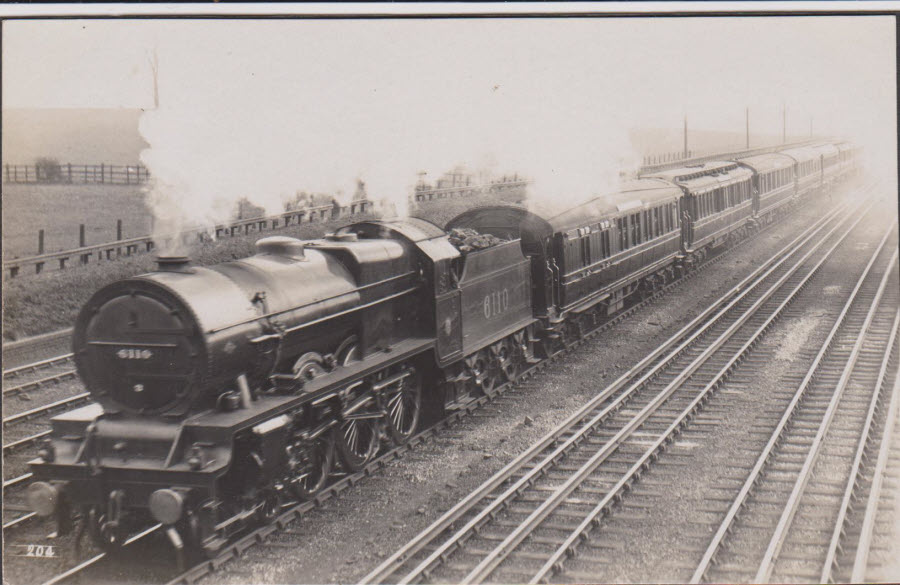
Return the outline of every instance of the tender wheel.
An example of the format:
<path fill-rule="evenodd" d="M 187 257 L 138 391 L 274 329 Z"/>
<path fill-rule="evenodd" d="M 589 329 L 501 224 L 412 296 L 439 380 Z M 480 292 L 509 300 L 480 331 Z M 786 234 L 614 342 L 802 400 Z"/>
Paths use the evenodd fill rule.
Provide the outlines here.
<path fill-rule="evenodd" d="M 563 326 L 563 343 L 567 348 L 579 340 L 582 336 L 579 326 L 574 322 L 568 319 Z"/>
<path fill-rule="evenodd" d="M 308 501 L 315 497 L 325 485 L 333 468 L 334 460 L 334 435 L 330 431 L 312 442 L 298 442 L 287 447 L 288 453 L 288 465 L 291 470 L 289 484 L 291 492 L 301 501 Z"/>
<path fill-rule="evenodd" d="M 420 417 L 422 402 L 422 396 L 421 377 L 415 369 L 410 368 L 410 374 L 385 390 L 384 402 L 387 412 L 387 431 L 395 444 L 405 444 L 416 431 Z"/>
<path fill-rule="evenodd" d="M 492 349 L 499 366 L 500 370 L 507 381 L 513 381 L 518 375 L 521 364 L 521 357 L 512 343 L 508 340 L 504 340 L 496 344 Z"/>
<path fill-rule="evenodd" d="M 486 394 L 492 392 L 497 383 L 498 373 L 498 369 L 487 351 L 481 349 L 476 356 L 471 367 L 475 382 L 482 392 Z"/>

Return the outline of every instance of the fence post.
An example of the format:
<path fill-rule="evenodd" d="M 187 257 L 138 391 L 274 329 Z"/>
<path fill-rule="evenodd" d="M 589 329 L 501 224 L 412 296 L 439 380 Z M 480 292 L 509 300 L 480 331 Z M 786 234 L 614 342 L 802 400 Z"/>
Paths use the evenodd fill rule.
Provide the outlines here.
<path fill-rule="evenodd" d="M 126 184 L 130 185 L 130 166 L 126 165 L 125 167 L 126 173 Z"/>
<path fill-rule="evenodd" d="M 79 247 L 85 247 L 86 245 L 85 230 L 85 224 L 79 224 Z"/>
<path fill-rule="evenodd" d="M 105 163 L 101 163 L 101 181 L 99 182 L 104 183 L 105 181 Z"/>
<path fill-rule="evenodd" d="M 38 235 L 38 255 L 42 255 L 44 253 L 45 245 L 45 233 L 44 229 L 40 229 Z"/>
<path fill-rule="evenodd" d="M 67 169 L 68 183 L 72 183 L 72 168 L 71 163 L 67 163 Z"/>
<path fill-rule="evenodd" d="M 122 221 L 121 219 L 117 219 L 117 224 L 116 231 L 117 235 L 116 237 L 117 241 L 122 240 Z"/>

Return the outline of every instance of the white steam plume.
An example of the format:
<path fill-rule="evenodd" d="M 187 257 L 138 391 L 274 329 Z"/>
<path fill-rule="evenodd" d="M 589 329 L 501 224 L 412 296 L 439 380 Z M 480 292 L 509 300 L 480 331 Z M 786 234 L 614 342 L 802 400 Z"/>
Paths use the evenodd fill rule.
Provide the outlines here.
<path fill-rule="evenodd" d="M 554 69 L 579 47 L 556 47 L 560 53 L 529 48 L 528 30 L 510 35 L 498 49 L 490 34 L 466 38 L 486 59 L 476 67 L 453 61 L 453 51 L 413 52 L 403 43 L 384 42 L 402 23 L 348 23 L 340 25 L 354 40 L 352 54 L 338 49 L 332 38 L 307 25 L 310 35 L 290 35 L 291 59 L 272 52 L 280 43 L 263 33 L 241 38 L 241 51 L 199 46 L 192 35 L 168 34 L 159 45 L 159 108 L 144 114 L 139 129 L 151 147 L 141 155 L 155 180 L 148 200 L 155 213 L 157 235 L 162 239 L 194 224 L 208 225 L 229 220 L 236 202 L 244 198 L 274 214 L 299 191 L 332 194 L 345 203 L 357 191 L 357 181 L 364 181 L 369 198 L 379 203 L 375 209 L 386 215 L 406 215 L 418 173 L 425 170 L 431 183 L 459 163 L 481 176 L 517 173 L 530 180 L 531 205 L 552 214 L 599 193 L 613 190 L 621 172 L 634 158 L 627 131 L 632 124 L 624 114 L 621 80 L 593 66 L 588 55 L 570 71 Z M 452 37 L 459 28 L 441 25 L 442 34 Z M 487 23 L 471 24 L 491 31 Z"/>

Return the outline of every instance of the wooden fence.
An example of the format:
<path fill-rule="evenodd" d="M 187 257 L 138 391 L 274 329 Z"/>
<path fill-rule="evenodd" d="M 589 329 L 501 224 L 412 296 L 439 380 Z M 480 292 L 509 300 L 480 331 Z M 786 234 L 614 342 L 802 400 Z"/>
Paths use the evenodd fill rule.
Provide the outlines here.
<path fill-rule="evenodd" d="M 151 235 L 121 240 L 121 219 L 117 223 L 117 233 L 119 238 L 115 241 L 92 245 L 86 244 L 84 224 L 79 226 L 79 248 L 43 254 L 44 232 L 40 229 L 38 236 L 39 255 L 9 260 L 2 262 L 3 270 L 11 279 L 19 276 L 25 268 L 31 269 L 33 274 L 42 274 L 54 270 L 64 270 L 72 266 L 84 266 L 93 262 L 110 261 L 152 251 L 157 247 Z M 345 206 L 329 204 L 288 211 L 274 216 L 243 219 L 209 228 L 199 227 L 182 232 L 181 239 L 186 244 L 192 241 L 206 241 L 214 232 L 216 238 L 274 230 L 305 223 L 316 223 L 372 212 L 372 203 L 367 200 L 357 200 Z"/>
<path fill-rule="evenodd" d="M 9 183 L 73 184 L 113 184 L 124 185 L 145 183 L 149 178 L 149 171 L 143 165 L 113 165 L 104 163 L 92 165 L 67 163 L 65 164 L 15 165 L 8 164 L 4 165 L 3 174 L 3 181 Z"/>

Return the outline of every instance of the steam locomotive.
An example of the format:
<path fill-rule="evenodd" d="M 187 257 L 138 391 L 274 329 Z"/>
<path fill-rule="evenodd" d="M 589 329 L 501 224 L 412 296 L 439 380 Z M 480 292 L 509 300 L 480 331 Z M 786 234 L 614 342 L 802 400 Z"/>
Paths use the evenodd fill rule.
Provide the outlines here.
<path fill-rule="evenodd" d="M 654 172 L 625 183 L 621 189 L 549 217 L 510 204 L 469 209 L 449 222 L 447 229 L 467 229 L 492 236 L 492 246 L 469 250 L 453 245 L 446 231 L 422 219 L 363 221 L 311 242 L 280 236 L 259 239 L 255 256 L 210 267 L 192 266 L 187 258 L 160 258 L 158 271 L 119 281 L 97 291 L 80 313 L 74 326 L 73 347 L 77 370 L 96 403 L 53 418 L 50 437 L 31 466 L 36 481 L 28 489 L 28 504 L 41 516 L 55 516 L 61 534 L 73 528 L 73 518 L 107 550 L 122 544 L 131 524 L 152 518 L 164 525 L 175 548 L 213 555 L 246 526 L 273 518 L 286 502 L 313 499 L 336 468 L 357 471 L 371 461 L 384 443 L 406 443 L 427 416 L 462 407 L 593 329 L 632 298 L 657 290 L 715 250 L 747 234 L 811 192 L 820 193 L 854 173 L 858 151 L 849 144 L 832 142 Z"/>

